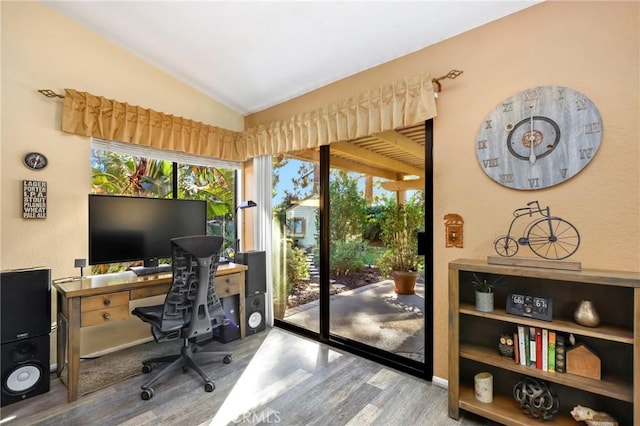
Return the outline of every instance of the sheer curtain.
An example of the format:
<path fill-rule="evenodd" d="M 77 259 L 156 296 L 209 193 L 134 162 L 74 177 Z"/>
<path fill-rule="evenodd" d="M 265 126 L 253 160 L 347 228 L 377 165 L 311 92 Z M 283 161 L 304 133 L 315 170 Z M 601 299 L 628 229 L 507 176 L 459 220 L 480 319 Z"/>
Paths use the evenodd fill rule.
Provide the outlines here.
<path fill-rule="evenodd" d="M 254 173 L 253 182 L 256 194 L 255 199 L 258 209 L 254 219 L 255 239 L 256 250 L 265 251 L 266 255 L 266 283 L 267 291 L 265 297 L 265 317 L 266 324 L 273 325 L 273 270 L 272 266 L 273 260 L 272 237 L 272 155 L 264 155 L 253 158 L 253 163 Z"/>

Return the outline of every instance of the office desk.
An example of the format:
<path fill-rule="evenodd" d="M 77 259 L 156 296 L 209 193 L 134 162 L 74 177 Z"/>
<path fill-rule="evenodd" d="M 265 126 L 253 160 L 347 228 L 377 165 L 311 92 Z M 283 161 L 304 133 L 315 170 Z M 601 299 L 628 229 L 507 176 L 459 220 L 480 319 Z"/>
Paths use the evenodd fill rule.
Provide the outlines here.
<path fill-rule="evenodd" d="M 52 283 L 57 291 L 57 318 L 58 326 L 57 349 L 57 375 L 61 376 L 66 368 L 69 403 L 78 398 L 78 384 L 80 364 L 80 328 L 126 319 L 130 316 L 129 301 L 167 293 L 172 280 L 172 273 L 167 273 L 158 275 L 138 276 L 130 272 L 88 277 L 80 280 Z M 245 271 L 249 268 L 245 265 L 230 263 L 218 267 L 215 280 L 218 297 L 239 295 L 239 313 L 241 338 L 245 338 Z"/>

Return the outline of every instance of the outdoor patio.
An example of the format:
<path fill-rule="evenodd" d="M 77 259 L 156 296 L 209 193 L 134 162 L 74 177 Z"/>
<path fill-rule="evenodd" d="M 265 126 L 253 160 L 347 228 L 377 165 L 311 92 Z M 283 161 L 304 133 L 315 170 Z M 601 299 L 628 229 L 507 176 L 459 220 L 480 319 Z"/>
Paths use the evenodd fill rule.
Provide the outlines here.
<path fill-rule="evenodd" d="M 424 361 L 424 284 L 417 283 L 414 295 L 399 295 L 395 293 L 393 280 L 385 280 L 330 296 L 330 328 L 332 333 L 344 337 L 419 361 Z M 319 331 L 319 300 L 292 308 L 287 309 L 284 320 L 311 330 Z"/>

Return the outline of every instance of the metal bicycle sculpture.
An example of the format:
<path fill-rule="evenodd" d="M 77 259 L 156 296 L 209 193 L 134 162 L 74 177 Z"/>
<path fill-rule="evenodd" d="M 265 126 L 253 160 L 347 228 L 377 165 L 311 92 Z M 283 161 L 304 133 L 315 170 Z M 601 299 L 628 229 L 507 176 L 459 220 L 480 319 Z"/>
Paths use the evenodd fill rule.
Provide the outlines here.
<path fill-rule="evenodd" d="M 494 243 L 494 248 L 499 255 L 505 257 L 512 257 L 517 253 L 520 245 L 528 245 L 536 255 L 545 259 L 556 260 L 564 259 L 574 254 L 578 249 L 580 242 L 580 236 L 577 229 L 570 223 L 562 218 L 551 215 L 549 207 L 541 208 L 537 200 L 527 203 L 527 207 L 515 209 L 513 213 L 514 217 L 511 223 L 507 234 L 496 239 Z M 516 240 L 513 236 L 512 231 L 514 223 L 519 219 L 525 216 L 533 217 L 535 213 L 542 216 L 527 225 L 522 236 Z"/>

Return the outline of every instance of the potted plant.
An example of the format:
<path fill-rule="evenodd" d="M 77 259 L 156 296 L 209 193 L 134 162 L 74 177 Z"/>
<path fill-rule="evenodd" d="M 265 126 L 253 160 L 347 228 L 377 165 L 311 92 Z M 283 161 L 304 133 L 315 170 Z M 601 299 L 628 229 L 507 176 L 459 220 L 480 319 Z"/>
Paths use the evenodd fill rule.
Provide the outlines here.
<path fill-rule="evenodd" d="M 381 223 L 381 239 L 387 250 L 377 261 L 377 265 L 383 274 L 393 276 L 396 294 L 413 294 L 415 290 L 415 284 L 418 274 L 418 270 L 423 260 L 417 251 L 417 232 L 424 224 L 424 210 L 420 203 L 411 202 L 406 204 L 395 204 L 388 207 Z"/>
<path fill-rule="evenodd" d="M 499 276 L 491 277 L 479 276 L 475 273 L 473 273 L 473 278 L 471 282 L 474 286 L 475 290 L 475 296 L 476 310 L 483 312 L 492 312 L 494 308 L 494 286 L 500 282 L 503 277 Z"/>

